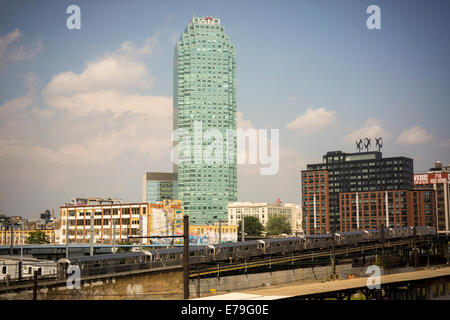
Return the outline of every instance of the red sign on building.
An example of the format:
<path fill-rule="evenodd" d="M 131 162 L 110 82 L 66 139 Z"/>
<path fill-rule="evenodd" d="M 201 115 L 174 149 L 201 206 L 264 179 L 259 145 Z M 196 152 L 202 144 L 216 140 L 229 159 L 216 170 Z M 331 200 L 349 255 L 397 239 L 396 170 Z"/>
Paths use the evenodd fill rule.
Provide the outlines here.
<path fill-rule="evenodd" d="M 448 173 L 446 172 L 441 172 L 439 173 L 414 174 L 414 185 L 436 184 L 443 184 L 448 183 Z"/>

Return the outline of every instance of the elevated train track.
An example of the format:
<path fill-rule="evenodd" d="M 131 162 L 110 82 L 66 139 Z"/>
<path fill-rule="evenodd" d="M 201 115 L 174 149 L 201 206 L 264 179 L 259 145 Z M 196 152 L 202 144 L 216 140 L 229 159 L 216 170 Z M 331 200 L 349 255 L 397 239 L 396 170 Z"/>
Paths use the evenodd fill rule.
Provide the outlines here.
<path fill-rule="evenodd" d="M 329 263 L 333 254 L 331 250 L 322 250 L 320 251 L 306 252 L 294 254 L 292 253 L 281 256 L 259 256 L 252 260 L 217 264 L 213 266 L 203 264 L 196 270 L 191 271 L 190 278 L 215 275 L 219 273 L 223 275 L 237 271 L 248 270 L 258 268 L 271 269 L 272 266 L 281 265 L 298 265 L 303 261 L 308 262 L 308 264 L 314 264 L 314 259 L 319 263 Z M 388 250 L 394 248 L 409 248 L 413 245 L 411 241 L 400 240 L 383 244 L 363 244 L 359 246 L 342 248 L 335 250 L 334 254 L 336 258 L 352 258 L 356 256 L 376 254 L 381 255 L 382 250 Z M 425 243 L 430 243 L 429 239 L 416 241 L 416 246 L 419 247 Z"/>
<path fill-rule="evenodd" d="M 271 265 L 330 257 L 334 259 L 339 255 L 361 252 L 380 251 L 387 250 L 391 247 L 399 247 L 404 246 L 413 248 L 425 241 L 430 241 L 437 236 L 435 228 L 427 227 L 390 228 L 382 230 L 357 231 L 335 234 L 254 240 L 241 242 L 199 246 L 189 246 L 189 262 L 191 266 L 191 275 L 205 275 L 215 273 L 222 265 L 222 270 L 236 270 L 240 268 L 254 268 L 267 264 Z M 104 274 L 148 269 L 162 267 L 178 266 L 182 264 L 183 256 L 183 248 L 173 248 L 169 249 L 101 255 L 58 260 L 59 277 L 64 278 L 69 265 L 76 265 L 80 268 L 82 277 Z M 198 273 L 192 272 L 196 267 Z"/>
<path fill-rule="evenodd" d="M 294 268 L 313 263 L 318 264 L 328 264 L 333 260 L 373 255 L 381 255 L 385 252 L 395 249 L 414 252 L 410 249 L 431 246 L 438 238 L 434 228 L 408 228 L 386 229 L 384 233 L 379 230 L 354 232 L 313 236 L 255 240 L 217 245 L 197 246 L 190 246 L 190 278 L 221 276 L 230 275 L 234 273 L 267 271 L 272 268 Z M 82 281 L 121 276 L 158 271 L 181 269 L 182 264 L 183 248 L 171 248 L 151 251 L 108 254 L 61 259 L 57 261 L 58 277 L 52 281 L 63 283 L 68 276 L 67 269 L 69 265 L 75 265 L 80 268 Z M 445 246 L 448 246 L 448 238 L 444 238 Z M 26 288 L 30 283 L 21 283 Z"/>

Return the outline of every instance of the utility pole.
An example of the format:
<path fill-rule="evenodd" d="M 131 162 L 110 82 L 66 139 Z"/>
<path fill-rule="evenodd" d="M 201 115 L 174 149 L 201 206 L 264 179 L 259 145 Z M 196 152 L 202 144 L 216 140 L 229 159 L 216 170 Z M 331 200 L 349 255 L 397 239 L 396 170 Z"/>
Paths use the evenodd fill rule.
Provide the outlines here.
<path fill-rule="evenodd" d="M 22 281 L 23 262 L 23 255 L 24 237 L 24 229 L 23 222 L 22 220 L 21 227 L 21 232 L 22 242 L 20 254 L 19 269 L 19 281 Z"/>
<path fill-rule="evenodd" d="M 116 251 L 116 247 L 115 234 L 115 223 L 114 219 L 112 219 L 112 223 L 113 235 L 113 255 Z"/>
<path fill-rule="evenodd" d="M 20 256 L 20 260 L 22 263 L 23 259 L 23 254 L 24 238 L 24 226 L 22 221 L 21 226 L 21 233 L 22 243 Z"/>
<path fill-rule="evenodd" d="M 10 254 L 12 257 L 13 253 L 13 248 L 14 234 L 14 230 L 12 218 L 10 218 L 10 242 L 11 240 L 10 247 Z"/>
<path fill-rule="evenodd" d="M 140 227 L 139 229 L 140 233 L 139 252 L 142 252 L 143 232 L 143 217 L 141 213 L 140 218 Z"/>
<path fill-rule="evenodd" d="M 381 236 L 380 240 L 381 244 L 381 265 L 383 268 L 384 264 L 384 224 L 381 224 Z"/>
<path fill-rule="evenodd" d="M 172 249 L 174 246 L 175 237 L 174 239 L 175 231 L 174 233 L 175 222 L 175 217 L 173 217 L 172 220 L 172 240 L 171 245 Z"/>
<path fill-rule="evenodd" d="M 413 230 L 413 255 L 414 263 L 414 267 L 417 268 L 417 254 L 416 237 L 416 228 L 414 225 Z"/>
<path fill-rule="evenodd" d="M 332 244 L 331 261 L 332 271 L 333 279 L 336 280 L 336 273 L 335 250 L 335 234 L 333 231 L 332 236 Z"/>
<path fill-rule="evenodd" d="M 241 241 L 244 242 L 245 240 L 245 229 L 244 222 L 245 218 L 244 220 L 244 216 L 245 215 L 241 214 L 242 219 L 241 220 Z"/>
<path fill-rule="evenodd" d="M 65 255 L 67 260 L 69 257 L 69 214 L 67 210 L 66 219 L 66 250 Z"/>
<path fill-rule="evenodd" d="M 37 283 L 38 271 L 36 270 L 34 270 L 33 279 L 33 300 L 37 300 Z"/>
<path fill-rule="evenodd" d="M 168 237 L 169 233 L 169 215 L 167 212 L 166 217 L 166 234 Z M 166 248 L 169 248 L 169 244 L 167 240 L 168 239 L 164 239 L 166 240 Z"/>
<path fill-rule="evenodd" d="M 183 261 L 184 275 L 183 279 L 184 285 L 184 298 L 185 300 L 189 299 L 189 274 L 190 270 L 189 259 L 189 216 L 185 214 L 183 217 L 184 230 L 183 234 L 184 240 L 184 248 Z"/>
<path fill-rule="evenodd" d="M 219 238 L 218 242 L 219 246 L 221 244 L 222 232 L 222 224 L 221 226 L 222 220 L 219 219 Z"/>
<path fill-rule="evenodd" d="M 94 222 L 93 215 L 94 217 L 94 212 L 91 212 L 90 215 L 90 256 L 93 256 L 94 251 L 93 248 L 94 238 L 93 240 L 94 232 Z"/>

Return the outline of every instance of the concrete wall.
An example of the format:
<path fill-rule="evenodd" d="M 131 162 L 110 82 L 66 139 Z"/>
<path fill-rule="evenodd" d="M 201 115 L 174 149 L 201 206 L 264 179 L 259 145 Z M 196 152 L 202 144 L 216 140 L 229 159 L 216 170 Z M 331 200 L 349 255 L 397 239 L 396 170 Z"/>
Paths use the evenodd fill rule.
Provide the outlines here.
<path fill-rule="evenodd" d="M 180 270 L 170 272 L 162 272 L 117 278 L 106 279 L 99 281 L 88 282 L 82 283 L 80 289 L 69 289 L 65 286 L 44 288 L 39 288 L 37 300 L 65 300 L 67 299 L 74 300 L 78 299 L 83 300 L 90 300 L 139 299 L 143 300 L 148 299 L 182 299 L 183 295 L 183 274 Z M 15 293 L 5 293 L 0 295 L 0 299 L 32 299 L 33 295 L 32 290 Z"/>
<path fill-rule="evenodd" d="M 305 268 L 301 268 L 297 269 L 263 273 L 231 276 L 218 278 L 219 277 L 196 280 L 198 279 L 190 280 L 190 289 L 191 297 L 198 297 L 198 293 L 200 292 L 200 296 L 211 293 L 212 291 L 221 292 L 234 291 L 264 286 L 274 285 L 287 283 L 295 281 L 301 281 L 330 280 L 332 276 L 332 270 L 331 266 L 321 266 L 323 267 Z M 350 264 L 336 265 L 336 273 L 338 278 L 348 278 L 349 272 L 352 269 Z"/>

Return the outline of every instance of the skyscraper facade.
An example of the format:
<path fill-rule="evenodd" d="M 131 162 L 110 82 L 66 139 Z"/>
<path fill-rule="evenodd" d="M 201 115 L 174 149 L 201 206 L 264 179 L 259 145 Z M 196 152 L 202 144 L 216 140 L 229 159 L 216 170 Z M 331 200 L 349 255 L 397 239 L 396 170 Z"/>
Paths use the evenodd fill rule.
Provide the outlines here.
<path fill-rule="evenodd" d="M 173 173 L 157 172 L 146 172 L 143 177 L 143 202 L 156 203 L 160 201 L 167 200 L 177 200 L 178 196 L 177 189 L 177 175 Z"/>
<path fill-rule="evenodd" d="M 175 47 L 174 58 L 174 98 L 173 127 L 178 136 L 174 145 L 174 172 L 178 174 L 178 198 L 182 200 L 185 211 L 190 217 L 191 224 L 209 224 L 227 217 L 227 204 L 237 200 L 236 136 L 236 55 L 234 46 L 217 18 L 205 18 L 193 17 Z"/>

